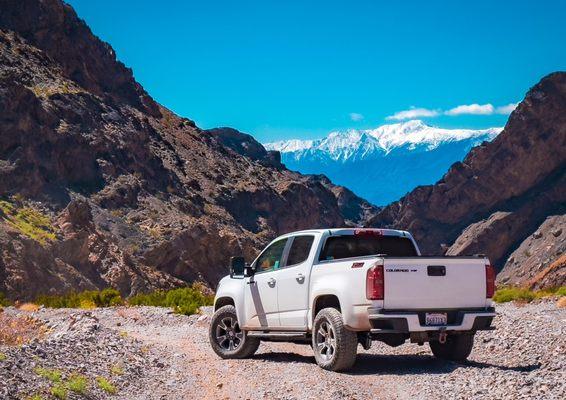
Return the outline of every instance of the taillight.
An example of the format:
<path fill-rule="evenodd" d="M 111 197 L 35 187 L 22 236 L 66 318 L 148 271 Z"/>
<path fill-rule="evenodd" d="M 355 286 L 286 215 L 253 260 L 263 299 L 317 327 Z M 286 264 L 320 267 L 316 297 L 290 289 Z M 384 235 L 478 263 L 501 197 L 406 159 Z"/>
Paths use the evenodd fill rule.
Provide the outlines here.
<path fill-rule="evenodd" d="M 366 296 L 368 300 L 384 300 L 384 266 L 381 264 L 377 264 L 367 270 L 366 285 Z"/>
<path fill-rule="evenodd" d="M 495 270 L 493 266 L 489 264 L 488 263 L 485 267 L 486 281 L 486 298 L 492 298 L 494 294 L 495 290 L 495 284 L 496 274 Z"/>

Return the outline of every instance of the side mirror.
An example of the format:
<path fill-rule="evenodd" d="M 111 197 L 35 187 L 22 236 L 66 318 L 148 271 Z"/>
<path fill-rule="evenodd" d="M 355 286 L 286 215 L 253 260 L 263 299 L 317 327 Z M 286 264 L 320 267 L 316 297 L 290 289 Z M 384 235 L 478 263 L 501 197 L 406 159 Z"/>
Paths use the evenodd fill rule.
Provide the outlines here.
<path fill-rule="evenodd" d="M 241 277 L 244 276 L 245 269 L 245 265 L 246 266 L 244 257 L 239 256 L 237 257 L 231 257 L 230 260 L 230 277 L 239 276 Z"/>
<path fill-rule="evenodd" d="M 253 277 L 255 274 L 255 269 L 251 266 L 246 264 L 244 268 L 244 277 Z"/>

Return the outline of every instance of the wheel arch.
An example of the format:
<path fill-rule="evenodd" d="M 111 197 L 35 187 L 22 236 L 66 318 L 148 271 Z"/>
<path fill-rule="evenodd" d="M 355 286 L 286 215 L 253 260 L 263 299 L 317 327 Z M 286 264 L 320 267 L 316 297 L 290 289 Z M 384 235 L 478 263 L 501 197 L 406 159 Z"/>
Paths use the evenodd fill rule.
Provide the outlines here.
<path fill-rule="evenodd" d="M 235 306 L 235 302 L 233 298 L 228 296 L 224 296 L 217 299 L 216 300 L 214 304 L 214 311 L 216 311 L 222 307 L 229 305 Z"/>
<path fill-rule="evenodd" d="M 334 308 L 341 312 L 342 310 L 341 306 L 340 301 L 337 295 L 333 294 L 320 294 L 313 300 L 311 322 L 315 319 L 318 312 L 324 308 Z"/>

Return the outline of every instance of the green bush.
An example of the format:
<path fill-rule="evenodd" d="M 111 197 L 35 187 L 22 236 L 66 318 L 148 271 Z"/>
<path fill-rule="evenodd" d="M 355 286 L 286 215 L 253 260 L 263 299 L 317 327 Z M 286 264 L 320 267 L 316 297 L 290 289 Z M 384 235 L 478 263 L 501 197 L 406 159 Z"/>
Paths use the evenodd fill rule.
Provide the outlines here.
<path fill-rule="evenodd" d="M 116 387 L 109 381 L 105 378 L 100 376 L 95 379 L 99 388 L 106 392 L 110 394 L 115 394 L 117 391 Z"/>
<path fill-rule="evenodd" d="M 17 201 L 13 202 L 5 200 L 0 200 L 0 217 L 5 220 L 13 228 L 17 230 L 24 235 L 32 239 L 38 241 L 42 246 L 48 242 L 56 239 L 56 230 L 53 225 L 50 217 L 33 208 L 20 206 Z"/>
<path fill-rule="evenodd" d="M 38 375 L 49 380 L 50 381 L 54 383 L 60 383 L 62 378 L 62 372 L 56 369 L 50 369 L 39 367 L 38 367 L 34 369 L 34 372 Z"/>
<path fill-rule="evenodd" d="M 140 294 L 130 297 L 127 302 L 130 305 L 140 305 L 164 307 L 171 307 L 176 312 L 181 314 L 190 315 L 196 313 L 199 307 L 213 304 L 213 296 L 203 294 L 202 286 L 196 284 L 189 287 L 174 289 L 166 291 L 160 290 L 145 294 Z M 101 291 L 86 291 L 78 293 L 73 292 L 63 295 L 44 295 L 37 297 L 34 303 L 40 305 L 51 308 L 81 308 L 86 309 L 121 305 L 125 302 L 117 290 L 109 288 Z"/>
<path fill-rule="evenodd" d="M 529 302 L 535 298 L 535 294 L 531 290 L 520 288 L 511 287 L 507 288 L 504 288 L 497 290 L 493 298 L 494 302 L 501 303 L 518 300 Z"/>
<path fill-rule="evenodd" d="M 56 398 L 60 400 L 66 400 L 67 398 L 68 393 L 67 389 L 64 385 L 59 383 L 53 386 L 50 391 L 52 395 Z"/>
<path fill-rule="evenodd" d="M 566 295 L 566 285 L 561 287 L 545 289 L 535 291 L 524 288 L 516 287 L 505 287 L 497 290 L 493 298 L 494 302 L 501 303 L 512 301 L 530 302 L 536 299 L 552 296 L 562 296 Z"/>
<path fill-rule="evenodd" d="M 213 300 L 213 296 L 206 295 L 195 285 L 190 287 L 174 289 L 167 291 L 158 291 L 146 294 L 138 294 L 128 299 L 129 305 L 141 305 L 163 307 L 171 307 L 177 313 L 186 315 L 190 315 L 196 313 L 200 306 L 212 305 Z"/>
<path fill-rule="evenodd" d="M 75 393 L 82 394 L 86 393 L 87 388 L 88 384 L 87 378 L 85 376 L 77 374 L 74 374 L 69 377 L 67 384 L 68 389 Z"/>
<path fill-rule="evenodd" d="M 0 292 L 0 306 L 2 306 L 6 307 L 12 305 L 11 301 L 7 299 L 4 293 Z"/>
<path fill-rule="evenodd" d="M 124 302 L 120 294 L 116 289 L 108 288 L 101 291 L 86 291 L 78 293 L 74 293 L 74 292 L 63 295 L 46 295 L 40 296 L 33 302 L 44 306 L 52 308 L 83 308 L 106 307 L 120 305 L 124 303 Z"/>

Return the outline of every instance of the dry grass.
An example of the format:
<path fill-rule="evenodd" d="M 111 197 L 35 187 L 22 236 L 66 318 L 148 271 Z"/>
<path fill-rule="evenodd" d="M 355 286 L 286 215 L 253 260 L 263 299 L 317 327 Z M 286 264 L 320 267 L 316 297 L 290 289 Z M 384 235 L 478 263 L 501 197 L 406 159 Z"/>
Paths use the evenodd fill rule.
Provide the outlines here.
<path fill-rule="evenodd" d="M 85 92 L 81 88 L 71 83 L 65 81 L 63 82 L 55 82 L 48 84 L 38 84 L 29 88 L 35 93 L 36 97 L 40 97 L 47 98 L 55 94 L 76 94 Z"/>
<path fill-rule="evenodd" d="M 531 280 L 527 282 L 525 286 L 530 289 L 533 289 L 539 286 L 542 281 L 550 274 L 555 274 L 562 269 L 566 268 L 566 254 L 563 254 L 546 268 L 542 271 L 535 275 Z"/>
<path fill-rule="evenodd" d="M 46 326 L 38 320 L 32 317 L 23 315 L 14 316 L 2 311 L 0 314 L 0 345 L 21 345 L 30 341 L 33 339 L 42 337 L 46 334 L 48 330 Z"/>
<path fill-rule="evenodd" d="M 19 309 L 19 310 L 27 312 L 33 312 L 39 310 L 40 306 L 36 305 L 38 304 L 30 303 L 24 303 L 16 307 Z"/>

